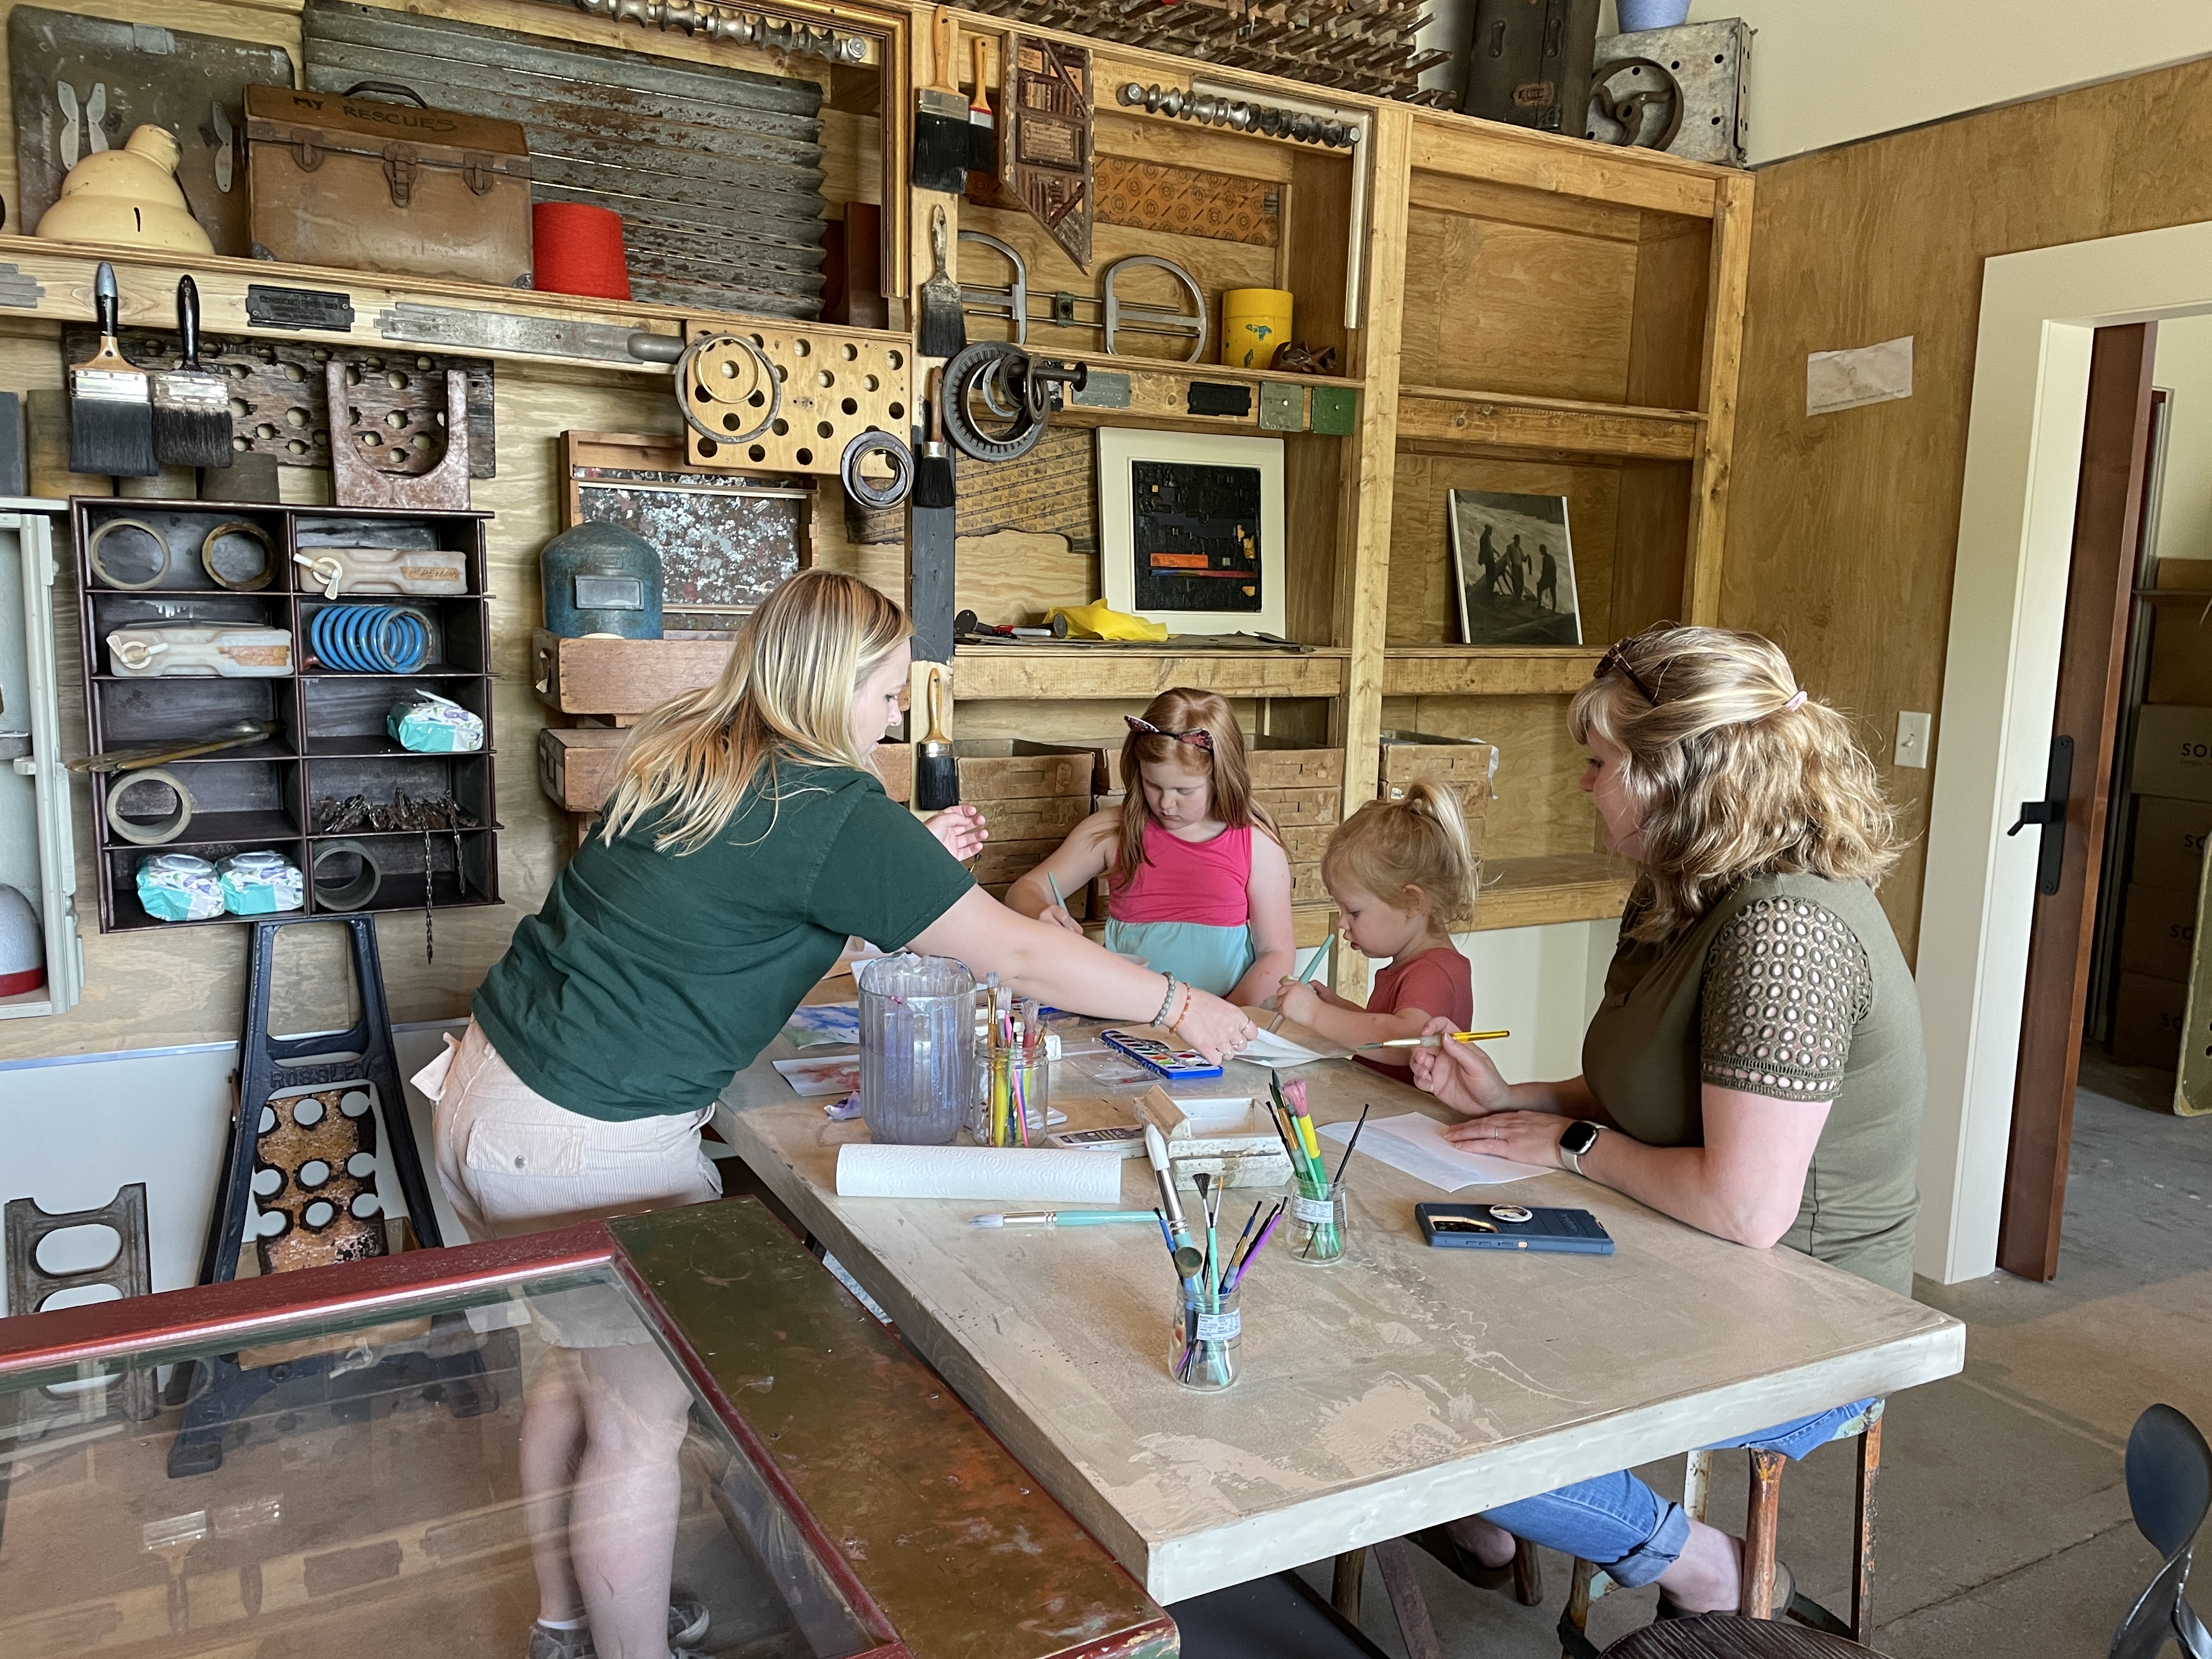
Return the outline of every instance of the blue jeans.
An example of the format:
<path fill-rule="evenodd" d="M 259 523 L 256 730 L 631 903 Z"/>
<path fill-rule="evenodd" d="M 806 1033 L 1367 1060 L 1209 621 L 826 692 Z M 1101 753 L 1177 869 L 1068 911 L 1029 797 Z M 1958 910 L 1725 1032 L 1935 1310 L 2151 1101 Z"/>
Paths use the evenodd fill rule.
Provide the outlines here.
<path fill-rule="evenodd" d="M 1680 1504 L 1666 1500 L 1632 1474 L 1623 1471 L 1481 1512 L 1484 1517 L 1515 1536 L 1598 1564 L 1622 1587 L 1632 1588 L 1653 1583 L 1679 1559 L 1690 1536 L 1690 1520 Z M 1837 1427 L 1871 1403 L 1863 1400 L 1722 1443 L 1716 1449 L 1754 1446 L 1783 1451 L 1794 1461 L 1832 1437 Z"/>

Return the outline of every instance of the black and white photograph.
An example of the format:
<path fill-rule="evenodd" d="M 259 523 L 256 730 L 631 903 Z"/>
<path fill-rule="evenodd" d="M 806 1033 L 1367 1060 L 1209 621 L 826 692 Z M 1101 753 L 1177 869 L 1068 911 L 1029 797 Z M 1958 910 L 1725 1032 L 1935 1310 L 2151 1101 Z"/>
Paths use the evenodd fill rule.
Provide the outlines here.
<path fill-rule="evenodd" d="M 1449 492 L 1451 546 L 1462 643 L 1482 646 L 1579 646 L 1583 641 L 1571 549 L 1566 497 L 1455 490 Z"/>

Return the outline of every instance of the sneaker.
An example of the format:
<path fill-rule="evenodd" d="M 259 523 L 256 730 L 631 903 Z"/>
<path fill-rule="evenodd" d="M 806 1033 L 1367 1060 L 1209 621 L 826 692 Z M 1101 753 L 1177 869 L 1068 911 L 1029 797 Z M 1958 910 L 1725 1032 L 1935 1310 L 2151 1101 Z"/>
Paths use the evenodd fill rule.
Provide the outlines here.
<path fill-rule="evenodd" d="M 588 1626 L 566 1631 L 533 1623 L 526 1659 L 595 1659 L 595 1648 Z M 703 1638 L 710 1625 L 710 1613 L 703 1603 L 695 1599 L 686 1598 L 672 1602 L 668 1608 L 668 1638 L 673 1659 L 702 1659 L 689 1650 Z"/>

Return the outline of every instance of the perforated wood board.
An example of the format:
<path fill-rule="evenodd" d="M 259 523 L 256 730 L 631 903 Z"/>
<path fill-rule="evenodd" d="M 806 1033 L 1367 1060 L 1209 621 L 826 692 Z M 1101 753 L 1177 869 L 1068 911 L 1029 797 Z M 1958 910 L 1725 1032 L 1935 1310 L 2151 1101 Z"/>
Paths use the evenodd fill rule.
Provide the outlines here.
<path fill-rule="evenodd" d="M 714 442 L 686 425 L 687 454 L 691 465 L 718 470 L 760 470 L 837 476 L 843 450 L 854 437 L 866 431 L 888 431 L 906 438 L 912 426 L 911 353 L 909 346 L 866 331 L 763 323 L 740 336 L 763 352 L 778 374 L 781 403 L 770 426 L 750 436 L 769 405 L 756 361 L 739 346 L 702 353 L 690 384 L 677 390 L 708 425 L 726 427 L 738 441 Z M 686 341 L 711 340 L 723 331 L 694 322 L 686 327 Z"/>

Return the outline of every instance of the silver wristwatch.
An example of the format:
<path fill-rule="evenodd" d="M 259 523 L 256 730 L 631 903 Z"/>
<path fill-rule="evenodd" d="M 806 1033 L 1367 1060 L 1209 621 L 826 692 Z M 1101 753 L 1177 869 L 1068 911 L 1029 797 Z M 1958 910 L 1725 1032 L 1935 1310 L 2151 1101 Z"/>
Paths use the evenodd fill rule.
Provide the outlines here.
<path fill-rule="evenodd" d="M 1559 1143 L 1560 1157 L 1566 1168 L 1579 1175 L 1583 1174 L 1580 1160 L 1595 1146 L 1601 1133 L 1600 1126 L 1586 1121 L 1577 1121 L 1569 1125 Z"/>

